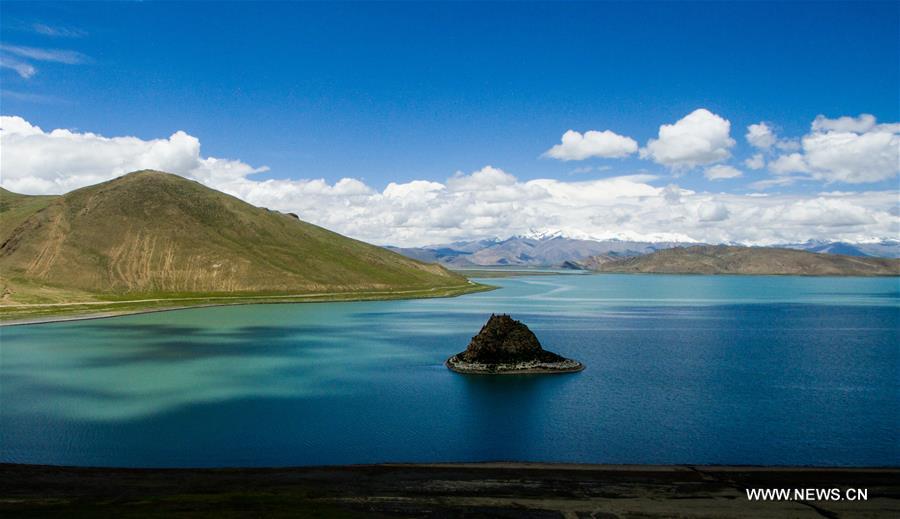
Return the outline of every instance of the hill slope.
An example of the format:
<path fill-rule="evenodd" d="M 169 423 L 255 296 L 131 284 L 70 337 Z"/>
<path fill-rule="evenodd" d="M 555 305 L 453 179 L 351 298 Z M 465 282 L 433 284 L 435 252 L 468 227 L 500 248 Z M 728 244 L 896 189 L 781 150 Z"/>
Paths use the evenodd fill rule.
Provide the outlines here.
<path fill-rule="evenodd" d="M 4 302 L 25 301 L 35 286 L 112 297 L 176 294 L 349 292 L 363 290 L 402 290 L 465 285 L 466 279 L 436 265 L 428 265 L 340 235 L 282 213 L 259 208 L 180 176 L 143 170 L 57 197 L 31 197 L 5 192 L 0 193 L 0 269 L 5 287 Z"/>
<path fill-rule="evenodd" d="M 0 245 L 4 242 L 9 234 L 18 226 L 35 213 L 43 209 L 58 197 L 56 196 L 37 196 L 25 195 L 14 193 L 0 187 Z"/>
<path fill-rule="evenodd" d="M 601 272 L 636 273 L 712 274 L 781 275 L 849 276 L 900 276 L 900 260 L 895 259 L 855 257 L 776 248 L 720 246 L 696 246 L 663 250 L 647 255 L 619 260 L 587 262 L 591 269 Z"/>

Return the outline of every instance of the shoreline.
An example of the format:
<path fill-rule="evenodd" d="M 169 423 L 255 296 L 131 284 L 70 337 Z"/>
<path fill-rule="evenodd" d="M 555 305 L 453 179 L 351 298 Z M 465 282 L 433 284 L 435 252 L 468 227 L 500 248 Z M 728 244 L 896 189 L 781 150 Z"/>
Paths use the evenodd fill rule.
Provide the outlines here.
<path fill-rule="evenodd" d="M 347 517 L 497 516 L 508 517 L 667 517 L 700 518 L 727 517 L 801 517 L 894 516 L 900 509 L 900 467 L 780 467 L 721 465 L 640 465 L 499 462 L 464 463 L 406 463 L 270 468 L 190 468 L 176 469 L 90 468 L 0 463 L 0 512 L 11 515 L 68 516 L 167 516 L 214 517 L 236 515 Z M 867 489 L 866 500 L 752 500 L 747 497 L 747 488 L 810 488 Z"/>
<path fill-rule="evenodd" d="M 518 368 L 513 365 L 505 364 L 501 364 L 494 366 L 490 366 L 483 364 L 476 364 L 465 362 L 452 362 L 458 354 L 450 357 L 444 363 L 445 367 L 456 373 L 471 375 L 495 375 L 560 374 L 575 373 L 583 371 L 585 367 L 583 363 L 568 358 L 563 361 L 551 363 L 538 362 L 536 363 L 528 363 L 529 367 Z"/>
<path fill-rule="evenodd" d="M 468 284 L 449 287 L 437 287 L 428 289 L 388 292 L 384 291 L 372 292 L 345 293 L 347 297 L 340 297 L 343 293 L 320 293 L 279 296 L 258 296 L 236 297 L 237 301 L 179 305 L 156 308 L 141 308 L 132 310 L 91 312 L 81 313 L 77 311 L 69 315 L 64 315 L 5 320 L 0 315 L 0 328 L 16 326 L 102 319 L 124 316 L 176 311 L 189 309 L 262 304 L 295 304 L 405 300 L 456 297 L 468 294 L 495 290 L 499 287 L 471 282 Z M 150 301 L 165 303 L 166 299 L 161 299 L 124 301 L 96 301 L 77 303 L 51 303 L 44 305 L 36 304 L 0 305 L 0 311 L 10 308 L 66 307 L 81 306 L 124 305 Z M 173 298 L 168 301 L 187 300 L 200 300 L 221 299 L 226 297 Z M 434 294 L 439 290 L 445 290 L 449 293 Z"/>

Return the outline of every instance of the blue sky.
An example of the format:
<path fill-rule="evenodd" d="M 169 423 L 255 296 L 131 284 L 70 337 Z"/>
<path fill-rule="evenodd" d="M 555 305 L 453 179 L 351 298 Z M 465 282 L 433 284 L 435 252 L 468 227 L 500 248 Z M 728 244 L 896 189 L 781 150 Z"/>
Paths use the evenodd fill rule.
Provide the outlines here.
<path fill-rule="evenodd" d="M 765 121 L 783 139 L 799 139 L 810 131 L 810 124 L 819 114 L 832 118 L 872 113 L 880 124 L 899 121 L 900 9 L 897 2 L 507 3 L 105 3 L 2 2 L 0 28 L 6 63 L 27 63 L 35 70 L 29 75 L 8 66 L 0 70 L 2 115 L 15 115 L 44 130 L 62 128 L 107 136 L 134 136 L 144 140 L 164 139 L 180 130 L 201 140 L 203 156 L 228 158 L 268 169 L 253 179 L 324 179 L 329 185 L 349 176 L 381 192 L 388 184 L 422 180 L 443 182 L 457 171 L 471 173 L 491 164 L 523 182 L 534 179 L 599 180 L 642 171 L 659 177 L 649 183 L 661 187 L 673 182 L 688 190 L 747 194 L 754 182 L 771 178 L 771 170 L 745 168 L 743 161 L 757 152 L 744 137 L 748 125 Z M 673 168 L 633 153 L 627 157 L 561 161 L 541 156 L 568 130 L 610 130 L 646 146 L 664 124 L 672 124 L 700 107 L 730 122 L 730 158 L 717 162 L 740 169 L 742 177 L 712 182 L 701 173 L 711 164 Z M 875 182 L 845 183 L 805 177 L 778 185 L 778 193 L 807 194 L 836 189 L 844 191 L 896 190 L 897 175 L 882 175 Z M 33 48 L 67 53 L 68 59 L 36 59 Z M 768 151 L 766 158 L 774 162 L 779 152 Z"/>

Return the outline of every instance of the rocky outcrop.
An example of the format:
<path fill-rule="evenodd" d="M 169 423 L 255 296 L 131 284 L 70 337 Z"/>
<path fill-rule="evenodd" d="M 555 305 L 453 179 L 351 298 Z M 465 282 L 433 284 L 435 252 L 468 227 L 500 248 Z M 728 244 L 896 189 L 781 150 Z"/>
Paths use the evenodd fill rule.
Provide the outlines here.
<path fill-rule="evenodd" d="M 534 333 L 529 330 L 527 326 L 507 315 L 492 315 L 479 333 L 473 337 L 466 350 L 451 357 L 446 362 L 447 367 L 456 372 L 478 374 L 552 373 L 559 373 L 580 371 L 585 367 L 579 362 L 565 358 L 555 353 L 544 350 Z"/>

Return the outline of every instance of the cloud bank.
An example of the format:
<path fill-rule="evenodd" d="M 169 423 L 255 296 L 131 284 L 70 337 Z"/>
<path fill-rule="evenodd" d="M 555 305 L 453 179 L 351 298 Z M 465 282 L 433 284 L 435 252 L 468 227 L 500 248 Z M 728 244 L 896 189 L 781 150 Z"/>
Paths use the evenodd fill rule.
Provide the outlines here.
<path fill-rule="evenodd" d="M 869 114 L 863 114 L 858 117 L 841 117 L 833 120 L 821 115 L 812 122 L 810 132 L 801 138 L 800 152 L 781 155 L 769 164 L 769 170 L 776 175 L 802 173 L 805 177 L 830 183 L 840 182 L 851 184 L 871 183 L 887 180 L 900 174 L 900 124 L 877 124 L 876 118 Z"/>
<path fill-rule="evenodd" d="M 60 193 L 145 168 L 164 170 L 196 180 L 260 206 L 296 213 L 303 219 L 358 239 L 379 244 L 415 246 L 465 239 L 525 234 L 534 231 L 561 231 L 572 236 L 599 239 L 668 240 L 765 244 L 822 239 L 865 241 L 897 236 L 900 230 L 896 190 L 773 195 L 700 192 L 668 184 L 655 175 L 644 174 L 580 181 L 550 179 L 520 180 L 509 172 L 490 166 L 468 173 L 458 172 L 442 182 L 423 180 L 388 184 L 383 190 L 347 177 L 332 184 L 320 179 L 255 179 L 254 174 L 267 170 L 238 160 L 202 156 L 199 139 L 179 130 L 167 138 L 145 140 L 134 137 L 110 137 L 61 129 L 46 131 L 19 117 L 1 117 L 0 122 L 0 184 L 10 190 L 27 193 Z M 705 144 L 693 147 L 693 162 L 723 155 L 713 150 L 730 147 L 719 131 L 706 132 Z M 711 166 L 706 173 L 723 178 L 735 178 L 733 168 Z M 683 134 L 660 131 L 661 140 L 681 139 Z M 701 113 L 701 123 L 721 127 L 722 123 Z"/>

